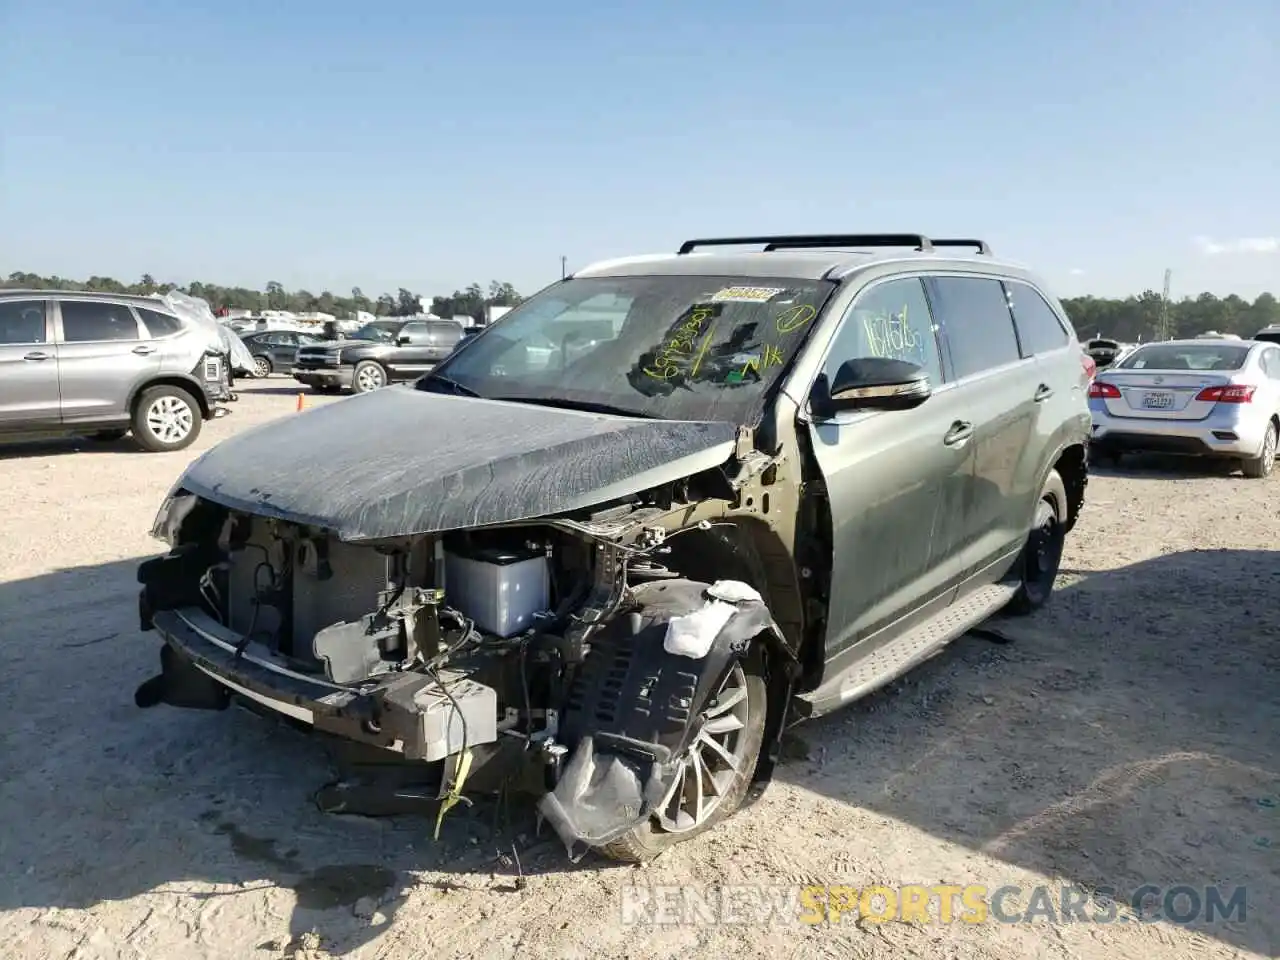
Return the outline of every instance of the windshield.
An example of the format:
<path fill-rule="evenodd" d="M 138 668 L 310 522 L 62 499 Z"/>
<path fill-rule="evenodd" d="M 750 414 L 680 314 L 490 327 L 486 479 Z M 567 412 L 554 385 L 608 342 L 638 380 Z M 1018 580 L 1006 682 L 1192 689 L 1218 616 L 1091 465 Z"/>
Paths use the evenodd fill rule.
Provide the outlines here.
<path fill-rule="evenodd" d="M 698 276 L 662 275 L 658 276 L 572 279 L 549 287 L 496 321 L 436 368 L 440 376 L 480 397 L 578 405 L 666 419 L 756 421 L 772 387 L 792 360 L 835 285 L 826 281 Z M 418 389 L 433 390 L 439 386 L 430 374 L 418 382 Z"/>
<path fill-rule="evenodd" d="M 361 327 L 350 336 L 354 339 L 382 342 L 390 342 L 394 339 L 395 325 L 390 325 L 374 323 L 370 323 Z"/>
<path fill-rule="evenodd" d="M 1137 349 L 1118 364 L 1118 369 L 1151 370 L 1232 371 L 1242 368 L 1251 347 L 1244 345 L 1218 344 L 1154 344 Z"/>

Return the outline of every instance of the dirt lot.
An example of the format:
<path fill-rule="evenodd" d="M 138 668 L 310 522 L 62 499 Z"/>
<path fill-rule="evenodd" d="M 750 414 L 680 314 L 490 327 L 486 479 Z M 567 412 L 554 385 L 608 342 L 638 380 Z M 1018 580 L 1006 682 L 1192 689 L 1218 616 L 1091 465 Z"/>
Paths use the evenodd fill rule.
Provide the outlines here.
<path fill-rule="evenodd" d="M 215 714 L 134 708 L 133 690 L 157 665 L 157 640 L 137 632 L 135 567 L 159 546 L 146 535 L 155 507 L 187 461 L 221 438 L 295 409 L 289 380 L 249 386 L 232 417 L 210 424 L 194 450 L 145 456 L 122 444 L 57 443 L 0 451 L 6 514 L 0 530 L 0 738 L 0 954 L 22 958 L 623 957 L 1093 958 L 1254 957 L 1280 954 L 1280 636 L 1275 610 L 1280 593 L 1280 474 L 1263 482 L 1158 464 L 1095 477 L 1050 612 L 1002 625 L 1013 644 L 969 636 L 894 688 L 831 718 L 797 729 L 775 783 L 728 825 L 642 869 L 589 858 L 574 867 L 547 837 L 535 838 L 528 809 L 513 809 L 498 836 L 492 806 L 452 813 L 439 844 L 424 820 L 336 818 L 319 814 L 309 799 L 331 774 L 314 741 L 242 711 Z M 1247 887 L 1247 919 L 1215 924 L 798 924 L 628 926 L 621 923 L 621 888 L 633 884 L 803 884 L 1064 884 Z M 522 881 L 506 852 L 519 849 Z"/>

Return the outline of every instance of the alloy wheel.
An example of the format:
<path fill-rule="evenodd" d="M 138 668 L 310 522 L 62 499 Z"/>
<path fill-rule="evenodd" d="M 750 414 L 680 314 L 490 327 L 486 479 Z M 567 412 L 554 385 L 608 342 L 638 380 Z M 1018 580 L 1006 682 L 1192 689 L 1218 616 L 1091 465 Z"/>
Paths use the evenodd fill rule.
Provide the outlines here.
<path fill-rule="evenodd" d="M 672 786 L 657 808 L 656 820 L 662 830 L 675 834 L 688 832 L 702 825 L 717 809 L 748 762 L 746 757 L 747 739 L 744 734 L 748 724 L 748 696 L 746 675 L 740 663 L 735 663 L 710 705 L 699 718 L 700 728 L 682 761 Z"/>
<path fill-rule="evenodd" d="M 146 423 L 156 439 L 166 444 L 175 444 L 185 439 L 191 431 L 194 423 L 194 413 L 191 406 L 176 396 L 169 395 L 157 398 L 147 410 Z"/>
<path fill-rule="evenodd" d="M 358 386 L 361 392 L 371 391 L 381 388 L 385 383 L 385 378 L 380 367 L 374 363 L 364 367 L 358 372 L 357 379 Z"/>

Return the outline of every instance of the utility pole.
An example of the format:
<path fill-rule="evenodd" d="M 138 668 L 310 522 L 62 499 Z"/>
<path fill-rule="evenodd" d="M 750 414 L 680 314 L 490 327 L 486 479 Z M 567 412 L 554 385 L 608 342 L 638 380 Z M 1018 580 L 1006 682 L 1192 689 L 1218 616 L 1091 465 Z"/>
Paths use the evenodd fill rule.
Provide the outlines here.
<path fill-rule="evenodd" d="M 561 280 L 565 279 L 567 275 L 567 257 L 563 255 L 560 257 L 561 265 Z"/>
<path fill-rule="evenodd" d="M 1169 327 L 1169 318 L 1168 314 L 1170 297 L 1171 279 L 1171 269 L 1166 269 L 1165 273 L 1160 311 L 1158 337 L 1162 340 L 1169 339 L 1170 334 Z"/>

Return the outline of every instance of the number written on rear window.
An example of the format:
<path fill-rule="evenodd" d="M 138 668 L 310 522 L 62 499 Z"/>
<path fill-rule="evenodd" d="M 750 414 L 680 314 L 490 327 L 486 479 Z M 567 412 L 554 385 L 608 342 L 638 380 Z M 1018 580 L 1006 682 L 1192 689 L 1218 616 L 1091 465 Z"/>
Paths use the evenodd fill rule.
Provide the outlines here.
<path fill-rule="evenodd" d="M 999 280 L 980 277 L 955 277 L 941 276 L 930 279 L 937 297 L 935 306 L 945 332 L 957 380 L 1020 360 L 1021 356 L 1007 297 Z"/>
<path fill-rule="evenodd" d="M 65 343 L 137 340 L 139 335 L 137 321 L 128 305 L 102 302 L 78 301 L 62 301 L 60 306 L 62 318 L 63 338 Z"/>
<path fill-rule="evenodd" d="M 1017 331 L 1024 356 L 1034 356 L 1067 346 L 1071 338 L 1058 316 L 1047 302 L 1035 289 L 1024 283 L 1005 281 Z"/>

